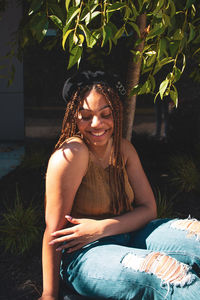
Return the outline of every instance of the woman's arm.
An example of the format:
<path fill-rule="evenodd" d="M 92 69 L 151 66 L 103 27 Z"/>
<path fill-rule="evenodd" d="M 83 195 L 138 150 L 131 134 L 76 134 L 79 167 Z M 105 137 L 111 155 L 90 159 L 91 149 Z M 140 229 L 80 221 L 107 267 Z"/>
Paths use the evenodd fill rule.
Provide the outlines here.
<path fill-rule="evenodd" d="M 43 242 L 42 260 L 43 270 L 43 292 L 41 300 L 53 300 L 58 298 L 59 280 L 59 272 L 61 256 L 61 253 L 55 251 L 55 247 L 49 245 L 52 239 L 52 232 L 61 229 L 66 226 L 66 220 L 64 217 L 66 213 L 70 213 L 76 192 L 87 169 L 88 163 L 88 151 L 86 146 L 79 140 L 73 140 L 54 153 L 50 159 L 47 170 L 46 183 L 46 199 L 45 216 L 46 228 L 44 233 Z"/>
<path fill-rule="evenodd" d="M 90 242 L 97 240 L 99 238 L 134 231 L 139 229 L 156 217 L 156 205 L 154 196 L 152 190 L 142 167 L 140 160 L 134 147 L 127 141 L 123 139 L 122 151 L 125 158 L 127 174 L 135 196 L 135 201 L 134 199 L 135 206 L 133 211 L 124 214 L 120 216 L 102 220 L 80 219 L 72 218 L 68 216 L 66 217 L 68 221 L 75 225 L 75 226 L 54 232 L 53 236 L 55 237 L 51 244 L 54 245 L 66 241 L 66 245 L 57 246 L 57 250 L 61 250 L 65 248 L 69 248 L 68 252 L 72 252 L 79 249 Z"/>

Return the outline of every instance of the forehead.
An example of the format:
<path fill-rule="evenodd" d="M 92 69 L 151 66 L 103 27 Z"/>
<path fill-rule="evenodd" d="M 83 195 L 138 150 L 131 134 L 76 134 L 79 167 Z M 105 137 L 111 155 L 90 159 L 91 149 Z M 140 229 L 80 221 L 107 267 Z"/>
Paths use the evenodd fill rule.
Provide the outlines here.
<path fill-rule="evenodd" d="M 93 89 L 88 93 L 86 94 L 83 100 L 81 107 L 82 109 L 86 109 L 94 111 L 97 111 L 104 108 L 109 107 L 109 103 L 105 97 L 106 96 L 104 96 Z"/>

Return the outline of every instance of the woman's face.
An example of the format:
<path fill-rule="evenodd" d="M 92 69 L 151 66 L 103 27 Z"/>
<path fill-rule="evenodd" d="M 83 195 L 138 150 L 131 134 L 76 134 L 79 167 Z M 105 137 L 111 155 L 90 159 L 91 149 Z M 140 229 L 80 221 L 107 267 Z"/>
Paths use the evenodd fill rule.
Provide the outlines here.
<path fill-rule="evenodd" d="M 89 144 L 97 146 L 102 146 L 106 145 L 108 141 L 111 137 L 113 132 L 114 124 L 112 112 L 111 108 L 106 100 L 104 96 L 95 91 L 93 88 L 85 97 L 81 106 L 79 110 L 77 121 L 77 125 L 83 137 L 87 140 Z"/>

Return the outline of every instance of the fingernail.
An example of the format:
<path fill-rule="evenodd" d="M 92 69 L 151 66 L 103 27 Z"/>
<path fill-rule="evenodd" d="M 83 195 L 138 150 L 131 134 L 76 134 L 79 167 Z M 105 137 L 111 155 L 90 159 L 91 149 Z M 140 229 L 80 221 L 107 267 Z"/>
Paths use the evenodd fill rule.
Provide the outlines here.
<path fill-rule="evenodd" d="M 49 245 L 53 245 L 54 243 L 52 240 L 50 243 L 49 241 Z"/>
<path fill-rule="evenodd" d="M 70 220 L 72 220 L 72 217 L 68 215 L 67 215 L 64 217 Z"/>
<path fill-rule="evenodd" d="M 61 251 L 62 249 L 63 248 L 60 247 L 56 248 L 56 251 Z"/>

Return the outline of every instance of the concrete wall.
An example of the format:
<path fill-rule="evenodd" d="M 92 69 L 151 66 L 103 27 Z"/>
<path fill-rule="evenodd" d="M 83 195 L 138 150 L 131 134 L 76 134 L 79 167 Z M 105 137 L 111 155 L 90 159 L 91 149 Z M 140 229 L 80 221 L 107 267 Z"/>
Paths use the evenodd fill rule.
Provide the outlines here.
<path fill-rule="evenodd" d="M 1 13 L 0 26 L 0 67 L 4 65 L 4 69 L 0 68 L 0 141 L 19 141 L 24 139 L 24 105 L 23 82 L 23 63 L 20 63 L 15 57 L 11 60 L 7 59 L 4 57 L 10 49 L 10 43 L 14 42 L 15 36 L 15 32 L 18 27 L 19 21 L 22 15 L 22 7 L 17 0 L 8 0 L 7 3 L 5 12 Z M 14 64 L 15 70 L 15 75 L 14 80 L 11 86 L 7 87 L 8 80 L 8 75 L 10 68 L 11 64 Z M 1 78 L 5 76 L 7 76 L 7 78 Z"/>

